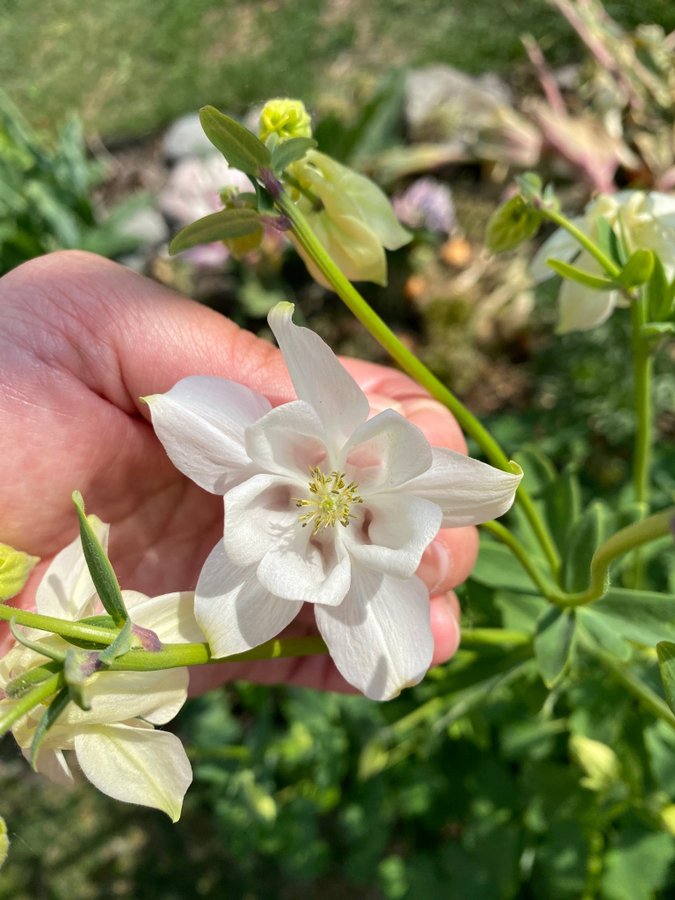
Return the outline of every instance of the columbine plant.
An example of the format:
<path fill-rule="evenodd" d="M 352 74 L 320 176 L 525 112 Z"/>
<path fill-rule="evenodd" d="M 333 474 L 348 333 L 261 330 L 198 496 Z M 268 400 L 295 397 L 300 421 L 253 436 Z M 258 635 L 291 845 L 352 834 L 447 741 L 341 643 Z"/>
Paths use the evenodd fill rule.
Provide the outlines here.
<path fill-rule="evenodd" d="M 568 472 L 559 474 L 535 447 L 516 453 L 525 473 L 463 404 L 421 364 L 366 303 L 347 278 L 386 282 L 385 250 L 409 240 L 383 194 L 373 183 L 316 150 L 309 117 L 299 101 L 272 101 L 262 112 L 260 138 L 209 106 L 201 112 L 204 130 L 232 167 L 248 176 L 255 191 L 223 195 L 224 208 L 184 228 L 171 243 L 173 252 L 220 239 L 244 252 L 270 228 L 288 233 L 317 280 L 331 287 L 400 366 L 451 411 L 488 460 L 487 464 L 429 444 L 420 431 L 391 409 L 372 416 L 364 394 L 319 337 L 293 323 L 291 304 L 278 304 L 269 319 L 299 399 L 273 409 L 266 398 L 237 383 L 198 375 L 182 380 L 167 393 L 146 398 L 157 434 L 176 466 L 204 489 L 224 497 L 224 533 L 204 564 L 194 595 L 172 594 L 153 599 L 121 590 L 105 550 L 105 526 L 87 516 L 76 493 L 81 539 L 58 555 L 37 592 L 37 613 L 0 605 L 0 619 L 12 621 L 15 644 L 0 664 L 0 734 L 11 730 L 35 767 L 63 781 L 72 778 L 72 755 L 91 782 L 115 797 L 164 809 L 175 820 L 191 776 L 178 739 L 153 729 L 175 715 L 186 697 L 188 666 L 329 652 L 342 676 L 372 699 L 388 699 L 423 677 L 432 659 L 428 591 L 415 574 L 423 552 L 442 527 L 483 524 L 482 583 L 502 587 L 505 572 L 535 612 L 522 630 L 465 629 L 464 640 L 475 646 L 499 644 L 518 670 L 532 657 L 551 693 L 550 708 L 579 660 L 598 662 L 652 713 L 675 727 L 672 711 L 641 675 L 657 651 L 666 699 L 675 710 L 675 644 L 662 639 L 675 615 L 675 597 L 650 591 L 642 548 L 672 534 L 675 509 L 650 509 L 651 361 L 659 341 L 675 333 L 675 203 L 665 195 L 628 192 L 596 200 L 581 220 L 566 219 L 553 192 L 532 175 L 521 178 L 519 192 L 495 213 L 487 237 L 494 250 L 508 250 L 535 234 L 546 219 L 559 228 L 534 261 L 538 278 L 544 262 L 566 281 L 561 300 L 561 331 L 593 327 L 622 305 L 630 309 L 637 423 L 632 498 L 628 507 L 612 511 L 599 500 L 582 507 L 578 485 Z M 0 599 L 16 594 L 29 576 L 34 560 L 0 544 Z M 277 638 L 306 603 L 312 603 L 320 638 Z M 598 781 L 597 747 L 577 742 L 575 752 L 595 785 Z M 438 710 L 434 698 L 413 717 L 423 723 Z M 515 511 L 504 524 L 492 520 L 508 510 L 515 498 Z M 618 577 L 613 564 L 622 556 L 629 560 Z"/>

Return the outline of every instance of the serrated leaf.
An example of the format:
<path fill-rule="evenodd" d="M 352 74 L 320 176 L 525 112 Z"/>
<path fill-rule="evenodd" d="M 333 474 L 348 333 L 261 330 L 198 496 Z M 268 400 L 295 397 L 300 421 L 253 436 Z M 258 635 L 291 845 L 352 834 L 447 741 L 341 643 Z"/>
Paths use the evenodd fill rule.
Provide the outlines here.
<path fill-rule="evenodd" d="M 660 672 L 666 700 L 671 710 L 675 713 L 675 643 L 667 641 L 660 641 L 656 646 Z"/>
<path fill-rule="evenodd" d="M 297 137 L 284 141 L 276 146 L 272 152 L 271 157 L 271 164 L 273 169 L 277 174 L 281 174 L 288 166 L 304 157 L 308 150 L 318 145 L 314 138 L 302 137 Z"/>
<path fill-rule="evenodd" d="M 568 537 L 562 573 L 564 589 L 571 593 L 584 591 L 590 584 L 590 566 L 592 558 L 598 546 L 605 538 L 609 515 L 603 503 L 596 501 L 589 506 L 580 517 L 571 526 Z"/>
<path fill-rule="evenodd" d="M 125 607 L 118 581 L 110 562 L 87 518 L 82 497 L 79 491 L 74 491 L 73 498 L 79 520 L 81 540 L 84 556 L 99 597 L 104 607 L 119 628 L 129 617 Z"/>
<path fill-rule="evenodd" d="M 571 525 L 579 518 L 581 507 L 580 490 L 576 468 L 572 465 L 568 465 L 553 483 L 545 491 L 542 496 L 545 504 L 546 517 L 555 542 L 563 557 L 566 553 L 568 537 Z"/>
<path fill-rule="evenodd" d="M 544 612 L 538 622 L 534 640 L 535 655 L 542 678 L 547 687 L 551 688 L 559 678 L 565 669 L 571 652 L 576 622 L 574 611 L 561 609 L 556 607 L 551 607 Z"/>
<path fill-rule="evenodd" d="M 654 255 L 652 251 L 643 249 L 637 249 L 630 257 L 620 272 L 616 277 L 615 281 L 623 287 L 628 289 L 642 285 L 650 280 L 654 267 Z"/>
<path fill-rule="evenodd" d="M 71 701 L 70 693 L 70 689 L 66 686 L 59 691 L 54 698 L 45 711 L 36 728 L 31 745 L 30 752 L 30 765 L 35 771 L 37 758 L 40 748 L 49 730 L 55 723 L 59 717 L 65 710 Z"/>
<path fill-rule="evenodd" d="M 251 132 L 233 119 L 225 115 L 212 106 L 206 106 L 200 110 L 199 116 L 203 130 L 213 145 L 220 151 L 231 166 L 249 175 L 256 176 L 261 168 L 271 168 L 271 154 L 265 145 Z"/>
<path fill-rule="evenodd" d="M 561 276 L 595 290 L 604 291 L 616 290 L 616 283 L 612 280 L 591 274 L 569 263 L 552 258 L 546 261 L 548 266 Z"/>
<path fill-rule="evenodd" d="M 225 209 L 206 216 L 192 223 L 179 231 L 169 244 L 169 254 L 174 255 L 197 245 L 245 236 L 262 230 L 259 213 L 252 209 Z"/>

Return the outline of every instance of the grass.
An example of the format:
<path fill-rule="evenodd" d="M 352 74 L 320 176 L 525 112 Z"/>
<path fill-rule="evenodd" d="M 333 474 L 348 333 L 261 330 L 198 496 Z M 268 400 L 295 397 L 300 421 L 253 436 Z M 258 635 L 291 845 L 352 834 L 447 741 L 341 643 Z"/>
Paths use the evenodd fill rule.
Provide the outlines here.
<path fill-rule="evenodd" d="M 579 47 L 569 28 L 545 0 L 508 0 L 497 7 L 492 0 L 415 0 L 270 0 L 116 0 L 108 5 L 90 0 L 45 0 L 40 4 L 0 0 L 0 83 L 35 126 L 51 128 L 72 111 L 82 116 L 87 130 L 108 138 L 135 136 L 155 131 L 174 117 L 209 102 L 236 112 L 274 95 L 298 95 L 311 102 L 338 106 L 357 100 L 393 65 L 445 62 L 473 73 L 487 70 L 508 71 L 525 58 L 518 37 L 527 30 L 535 35 L 556 62 L 574 60 Z M 635 4 L 622 0 L 608 3 L 608 10 L 627 25 L 652 20 L 675 29 L 675 5 L 669 0 L 645 0 L 637 12 Z"/>

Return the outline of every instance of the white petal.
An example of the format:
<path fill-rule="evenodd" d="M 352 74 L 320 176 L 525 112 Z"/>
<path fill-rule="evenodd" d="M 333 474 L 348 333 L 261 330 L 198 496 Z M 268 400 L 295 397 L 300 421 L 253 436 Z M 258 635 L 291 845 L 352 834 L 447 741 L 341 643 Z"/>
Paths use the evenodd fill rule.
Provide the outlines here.
<path fill-rule="evenodd" d="M 180 740 L 173 734 L 140 727 L 119 724 L 106 726 L 95 726 L 77 735 L 75 739 L 75 748 L 79 764 L 88 780 L 102 792 L 118 800 L 163 810 L 175 822 L 179 819 L 184 796 L 192 780 L 191 766 Z"/>
<path fill-rule="evenodd" d="M 330 525 L 323 534 L 313 536 L 311 521 L 305 529 L 297 528 L 292 536 L 272 547 L 258 566 L 257 574 L 261 584 L 276 596 L 294 600 L 333 605 L 341 603 L 349 589 L 351 578 L 351 564 L 341 540 L 337 540 Z M 344 528 L 339 524 L 333 528 Z"/>
<path fill-rule="evenodd" d="M 62 749 L 52 749 L 42 746 L 38 753 L 36 769 L 41 774 L 45 776 L 54 783 L 64 786 L 70 786 L 75 783 L 75 779 Z M 26 748 L 23 752 L 24 757 L 29 761 L 31 754 L 30 748 Z"/>
<path fill-rule="evenodd" d="M 536 283 L 546 280 L 555 274 L 554 270 L 548 265 L 547 260 L 553 258 L 567 262 L 571 262 L 581 251 L 580 245 L 565 229 L 559 228 L 543 243 L 535 255 L 529 267 L 530 274 Z M 571 220 L 575 225 L 585 231 L 585 217 L 578 217 Z"/>
<path fill-rule="evenodd" d="M 223 546 L 220 542 L 210 554 L 201 573 L 196 589 L 195 608 L 197 619 L 208 641 L 212 654 L 218 657 L 224 657 L 251 649 L 274 637 L 294 619 L 302 607 L 302 603 L 280 599 L 271 595 L 259 582 L 254 567 L 237 567 L 230 562 Z"/>
<path fill-rule="evenodd" d="M 98 601 L 95 588 L 84 557 L 80 536 L 58 553 L 48 568 L 36 592 L 36 608 L 38 613 L 67 619 L 72 621 L 93 614 Z M 100 521 L 96 516 L 90 516 L 90 522 L 95 533 L 102 546 L 107 550 L 109 525 Z"/>
<path fill-rule="evenodd" d="M 576 330 L 588 330 L 601 324 L 609 318 L 616 304 L 617 292 L 613 291 L 597 291 L 566 279 L 562 284 L 559 296 L 559 316 L 557 332 L 561 334 Z"/>
<path fill-rule="evenodd" d="M 273 409 L 255 424 L 247 428 L 245 439 L 247 452 L 253 462 L 263 471 L 283 474 L 306 481 L 310 467 L 325 464 L 328 454 L 324 441 L 325 433 L 323 424 L 312 407 L 304 401 L 294 401 Z M 333 468 L 330 460 L 327 464 L 329 470 Z"/>
<path fill-rule="evenodd" d="M 250 469 L 250 461 L 244 447 L 244 431 L 272 407 L 266 398 L 242 385 L 215 377 L 192 376 L 179 381 L 169 392 L 144 398 L 150 407 L 153 426 L 170 459 L 179 470 L 210 493 L 223 494 L 229 486 L 241 480 Z"/>
<path fill-rule="evenodd" d="M 647 193 L 647 208 L 650 214 L 660 221 L 664 226 L 671 228 L 675 227 L 675 195 L 656 191 Z"/>
<path fill-rule="evenodd" d="M 337 607 L 315 606 L 315 614 L 318 628 L 328 647 L 332 658 L 343 677 L 371 699 L 384 700 L 394 697 L 405 687 L 418 683 L 424 676 L 431 662 L 433 649 L 428 591 L 417 577 L 401 580 L 367 570 L 355 568 L 350 593 L 343 603 Z"/>
<path fill-rule="evenodd" d="M 391 409 L 386 409 L 357 428 L 343 449 L 338 467 L 341 471 L 345 471 L 349 480 L 355 480 L 360 490 L 386 492 L 424 472 L 432 464 L 432 450 L 422 431 Z"/>
<path fill-rule="evenodd" d="M 433 463 L 429 470 L 402 486 L 400 491 L 427 499 L 441 507 L 443 514 L 442 527 L 456 527 L 479 524 L 501 516 L 511 507 L 522 475 L 506 472 L 479 461 L 445 448 L 433 448 Z"/>
<path fill-rule="evenodd" d="M 341 447 L 357 426 L 368 418 L 369 406 L 367 399 L 358 385 L 342 366 L 328 346 L 314 333 L 308 329 L 296 326 L 292 322 L 293 305 L 286 303 L 279 303 L 269 312 L 268 321 L 282 352 L 298 397 L 311 405 L 318 415 L 325 429 L 327 446 L 331 449 Z"/>
<path fill-rule="evenodd" d="M 361 526 L 356 522 L 350 524 L 344 539 L 351 556 L 365 567 L 372 568 L 398 578 L 409 578 L 415 573 L 425 550 L 439 531 L 442 515 L 440 507 L 433 502 L 407 494 L 382 494 L 368 499 Z"/>
<path fill-rule="evenodd" d="M 159 724 L 169 721 L 177 714 L 187 698 L 188 674 L 186 667 L 167 670 L 140 672 L 102 672 L 93 676 L 86 686 L 86 694 L 91 703 L 91 709 L 86 712 L 74 704 L 69 704 L 52 729 L 54 733 L 67 733 L 82 725 L 114 723 L 137 717 L 142 717 Z"/>
<path fill-rule="evenodd" d="M 299 512 L 292 497 L 300 492 L 297 485 L 295 490 L 292 482 L 277 475 L 256 475 L 228 492 L 225 498 L 225 516 L 224 545 L 230 561 L 237 566 L 246 566 L 258 563 L 268 551 L 287 535 L 294 530 L 299 520 Z"/>
<path fill-rule="evenodd" d="M 121 592 L 134 624 L 152 630 L 163 643 L 200 643 L 206 641 L 196 621 L 194 613 L 194 592 L 175 592 L 151 598 L 138 592 L 125 590 Z"/>

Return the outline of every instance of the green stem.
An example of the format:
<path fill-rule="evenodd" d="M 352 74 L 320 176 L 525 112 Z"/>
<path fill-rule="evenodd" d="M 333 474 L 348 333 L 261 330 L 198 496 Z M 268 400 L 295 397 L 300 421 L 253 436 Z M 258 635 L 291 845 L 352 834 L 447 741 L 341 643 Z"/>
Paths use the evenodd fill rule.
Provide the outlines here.
<path fill-rule="evenodd" d="M 462 648 L 493 646 L 512 646 L 529 645 L 532 641 L 532 636 L 524 632 L 513 630 L 497 628 L 474 628 L 472 629 L 462 629 L 461 636 L 461 644 Z"/>
<path fill-rule="evenodd" d="M 13 726 L 17 722 L 35 708 L 57 693 L 65 684 L 63 670 L 53 675 L 16 701 L 12 702 L 5 712 L 0 715 L 0 737 L 7 733 Z"/>
<path fill-rule="evenodd" d="M 614 278 L 618 276 L 621 270 L 612 259 L 605 255 L 592 239 L 563 215 L 557 211 L 549 208 L 544 204 L 538 207 L 543 216 L 567 232 L 602 266 L 609 277 Z"/>
<path fill-rule="evenodd" d="M 451 411 L 464 431 L 474 439 L 494 466 L 508 472 L 514 472 L 513 467 L 503 449 L 476 417 L 429 370 L 400 340 L 373 310 L 336 265 L 310 227 L 302 213 L 283 190 L 276 202 L 279 208 L 288 218 L 292 224 L 294 236 L 302 248 L 310 257 L 348 308 L 405 372 L 421 385 L 435 398 Z M 554 543 L 526 490 L 521 483 L 516 495 L 555 574 L 560 570 L 560 558 Z"/>
<path fill-rule="evenodd" d="M 51 633 L 58 634 L 65 638 L 105 645 L 111 644 L 117 636 L 117 630 L 108 629 L 90 625 L 65 620 L 9 606 L 4 604 L 0 604 L 0 620 L 10 621 L 13 619 L 19 624 Z"/>
<path fill-rule="evenodd" d="M 501 523 L 494 521 L 487 521 L 480 526 L 489 532 L 508 547 L 527 573 L 542 595 L 553 602 L 558 602 L 563 595 L 555 586 L 547 583 L 531 560 L 531 554 L 523 544 L 507 529 Z"/>
<path fill-rule="evenodd" d="M 649 511 L 651 443 L 652 437 L 652 405 L 651 400 L 652 358 L 648 342 L 641 331 L 647 320 L 646 300 L 642 291 L 641 296 L 633 300 L 631 305 L 632 337 L 633 384 L 636 425 L 633 466 L 633 482 L 634 494 L 641 518 Z M 633 577 L 634 587 L 640 588 L 643 578 L 643 556 L 638 552 L 634 556 Z"/>

